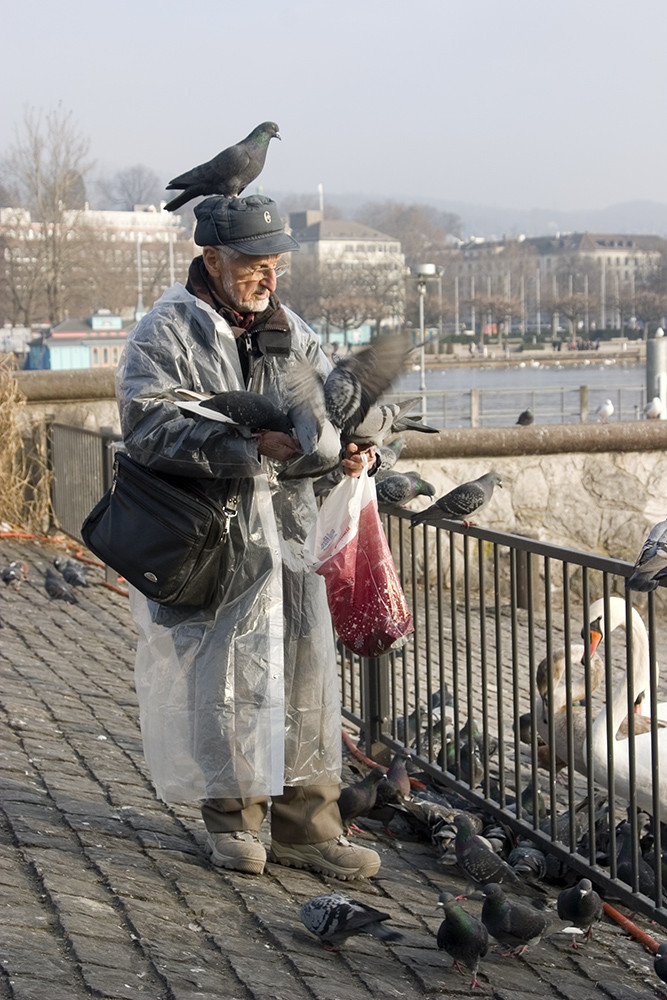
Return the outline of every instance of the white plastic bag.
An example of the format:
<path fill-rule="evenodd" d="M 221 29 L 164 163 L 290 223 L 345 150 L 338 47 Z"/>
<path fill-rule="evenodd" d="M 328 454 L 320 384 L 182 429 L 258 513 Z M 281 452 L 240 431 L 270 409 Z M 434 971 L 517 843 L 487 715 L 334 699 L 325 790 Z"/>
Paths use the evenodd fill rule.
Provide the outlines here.
<path fill-rule="evenodd" d="M 329 607 L 336 632 L 343 643 L 353 652 L 366 657 L 377 656 L 403 644 L 414 628 L 412 618 L 404 596 L 378 511 L 375 484 L 364 469 L 359 478 L 346 477 L 328 495 L 321 505 L 316 523 L 306 539 L 305 549 L 315 569 L 325 580 Z"/>

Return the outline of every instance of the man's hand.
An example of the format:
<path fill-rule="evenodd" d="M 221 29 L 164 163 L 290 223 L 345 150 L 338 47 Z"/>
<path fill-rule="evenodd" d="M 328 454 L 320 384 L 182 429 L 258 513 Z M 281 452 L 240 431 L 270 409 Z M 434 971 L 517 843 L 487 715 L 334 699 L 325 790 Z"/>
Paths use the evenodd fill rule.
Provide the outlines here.
<path fill-rule="evenodd" d="M 291 459 L 301 454 L 301 449 L 296 439 L 289 435 L 279 431 L 262 431 L 255 435 L 257 441 L 259 454 L 275 461 L 283 462 Z"/>
<path fill-rule="evenodd" d="M 376 454 L 376 447 L 372 446 L 362 452 L 355 443 L 350 443 L 347 447 L 346 454 L 341 463 L 345 472 L 345 474 L 353 478 L 358 478 L 361 474 L 364 468 L 364 455 L 367 460 L 367 467 L 372 466 L 375 460 Z"/>

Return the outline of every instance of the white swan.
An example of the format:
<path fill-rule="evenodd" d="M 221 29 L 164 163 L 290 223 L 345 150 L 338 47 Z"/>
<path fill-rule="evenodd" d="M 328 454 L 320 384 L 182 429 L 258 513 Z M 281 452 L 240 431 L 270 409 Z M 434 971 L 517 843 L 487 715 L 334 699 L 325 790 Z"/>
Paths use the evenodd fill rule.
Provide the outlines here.
<path fill-rule="evenodd" d="M 593 722 L 590 752 L 587 741 L 584 742 L 583 753 L 586 764 L 592 760 L 595 780 L 602 785 L 608 785 L 607 710 L 611 712 L 611 729 L 614 735 L 612 746 L 614 759 L 614 792 L 617 797 L 627 800 L 630 796 L 629 754 L 633 750 L 635 765 L 635 778 L 634 783 L 637 805 L 649 813 L 653 812 L 653 785 L 651 732 L 635 732 L 633 748 L 630 748 L 628 739 L 619 738 L 619 731 L 628 711 L 627 674 L 624 674 L 611 695 L 611 704 L 602 708 Z M 643 621 L 636 609 L 632 608 L 633 700 L 643 691 L 648 691 L 650 674 L 648 639 Z M 662 764 L 660 771 L 659 795 L 661 818 L 667 820 L 667 728 L 662 724 L 658 731 L 658 762 Z M 610 632 L 626 624 L 626 603 L 621 597 L 609 597 L 609 624 Z M 603 636 L 604 618 L 604 599 L 593 603 L 589 610 L 589 622 L 600 622 L 599 637 L 591 642 L 591 654 Z M 644 727 L 639 719 L 647 720 L 647 716 L 636 716 L 637 730 Z"/>
<path fill-rule="evenodd" d="M 562 648 L 552 654 L 551 661 L 546 656 L 538 665 L 536 673 L 536 685 L 539 695 L 536 705 L 536 729 L 545 742 L 549 744 L 548 675 L 552 674 L 553 710 L 553 741 L 556 754 L 564 763 L 569 764 L 568 745 L 567 695 L 565 683 L 566 649 Z M 586 733 L 586 707 L 575 703 L 586 697 L 585 677 L 581 676 L 572 686 L 570 694 L 574 754 L 571 764 L 574 769 L 584 775 L 588 774 L 583 752 Z M 604 663 L 596 653 L 590 657 L 590 690 L 594 691 L 601 683 L 604 673 Z M 572 645 L 570 649 L 570 661 L 573 666 L 581 663 L 584 653 L 584 645 Z"/>

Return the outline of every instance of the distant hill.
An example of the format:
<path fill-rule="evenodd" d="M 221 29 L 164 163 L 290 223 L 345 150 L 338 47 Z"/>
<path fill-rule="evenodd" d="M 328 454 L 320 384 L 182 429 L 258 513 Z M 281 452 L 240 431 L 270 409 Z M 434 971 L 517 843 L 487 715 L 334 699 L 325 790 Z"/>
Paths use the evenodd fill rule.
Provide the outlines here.
<path fill-rule="evenodd" d="M 327 202 L 346 215 L 353 215 L 363 204 L 374 201 L 394 200 L 408 204 L 417 201 L 458 215 L 462 221 L 464 237 L 478 236 L 489 239 L 522 235 L 531 236 L 548 235 L 559 232 L 631 233 L 667 237 L 667 204 L 647 201 L 624 202 L 601 209 L 566 211 L 551 209 L 509 209 L 423 197 L 415 200 L 414 195 L 396 196 L 390 199 L 369 194 L 336 194 L 331 192 L 325 195 L 325 211 Z M 280 193 L 275 193 L 276 201 L 281 202 Z"/>

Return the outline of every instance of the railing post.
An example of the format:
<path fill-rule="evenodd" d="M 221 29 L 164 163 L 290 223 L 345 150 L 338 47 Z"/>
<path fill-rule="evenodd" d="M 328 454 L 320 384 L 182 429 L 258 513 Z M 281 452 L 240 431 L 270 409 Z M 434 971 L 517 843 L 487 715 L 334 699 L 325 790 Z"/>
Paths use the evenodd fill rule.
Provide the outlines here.
<path fill-rule="evenodd" d="M 588 419 L 588 386 L 583 384 L 580 388 L 580 418 L 581 422 L 586 422 Z"/>
<path fill-rule="evenodd" d="M 479 389 L 470 389 L 470 427 L 479 427 Z"/>
<path fill-rule="evenodd" d="M 380 741 L 383 725 L 389 716 L 389 658 L 387 654 L 379 657 L 361 658 L 362 686 L 362 699 L 364 719 L 364 732 L 365 752 L 372 759 L 377 750 Z"/>
<path fill-rule="evenodd" d="M 534 610 L 538 605 L 540 592 L 539 587 L 539 564 L 537 555 L 522 549 L 516 549 L 516 581 L 517 607 L 528 610 L 531 606 Z"/>

